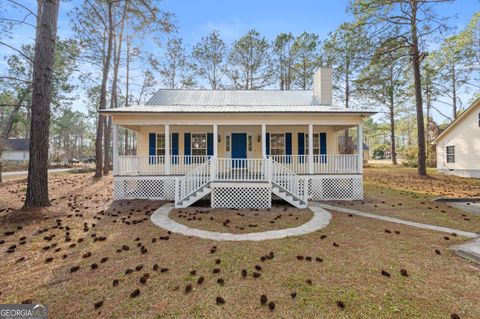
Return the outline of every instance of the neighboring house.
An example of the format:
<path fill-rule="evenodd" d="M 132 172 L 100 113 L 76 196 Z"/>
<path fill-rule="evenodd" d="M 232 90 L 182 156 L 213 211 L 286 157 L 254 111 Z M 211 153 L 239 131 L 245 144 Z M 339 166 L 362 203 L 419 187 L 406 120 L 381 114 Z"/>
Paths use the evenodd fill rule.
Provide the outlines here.
<path fill-rule="evenodd" d="M 437 170 L 442 173 L 466 177 L 471 177 L 480 178 L 480 99 L 478 99 L 467 109 L 431 143 L 436 144 L 437 162 Z"/>
<path fill-rule="evenodd" d="M 8 139 L 6 148 L 1 155 L 1 161 L 29 161 L 29 139 Z"/>
<path fill-rule="evenodd" d="M 210 194 L 211 207 L 260 208 L 270 207 L 272 196 L 281 198 L 297 207 L 306 207 L 309 200 L 358 200 L 363 198 L 362 157 L 355 154 L 338 154 L 337 133 L 342 132 L 347 128 L 358 128 L 358 140 L 363 141 L 362 120 L 375 112 L 341 108 L 332 105 L 332 69 L 319 69 L 314 76 L 313 91 L 282 91 L 276 90 L 254 91 L 226 90 L 159 90 L 145 105 L 131 106 L 112 109 L 100 110 L 101 114 L 112 116 L 114 134 L 113 135 L 114 199 L 133 199 L 138 198 L 174 200 L 176 207 L 185 207 Z M 118 125 L 134 131 L 137 137 L 137 156 L 118 156 Z M 359 143 L 357 154 L 362 154 L 363 143 Z"/>

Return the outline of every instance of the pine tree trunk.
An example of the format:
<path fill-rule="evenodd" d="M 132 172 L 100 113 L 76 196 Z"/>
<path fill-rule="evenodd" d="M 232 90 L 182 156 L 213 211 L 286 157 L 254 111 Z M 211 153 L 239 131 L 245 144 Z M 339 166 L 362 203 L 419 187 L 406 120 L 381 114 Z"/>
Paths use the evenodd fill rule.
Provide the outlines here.
<path fill-rule="evenodd" d="M 107 89 L 108 75 L 110 67 L 111 57 L 112 53 L 113 31 L 112 1 L 110 0 L 108 2 L 108 18 L 109 27 L 105 61 L 104 60 L 100 98 L 99 109 L 106 109 L 106 99 Z M 106 117 L 99 115 L 97 126 L 95 149 L 96 151 L 96 170 L 95 177 L 99 178 L 102 177 L 103 171 L 103 141 L 105 125 L 106 121 Z"/>
<path fill-rule="evenodd" d="M 424 123 L 423 106 L 422 93 L 419 49 L 418 40 L 416 16 L 417 14 L 417 4 L 416 0 L 410 0 L 412 11 L 411 33 L 412 41 L 411 53 L 412 55 L 412 63 L 414 79 L 414 83 L 416 107 L 418 149 L 418 175 L 423 176 L 427 176 L 426 167 L 426 151 Z"/>
<path fill-rule="evenodd" d="M 54 60 L 55 42 L 57 31 L 57 27 L 59 7 L 59 0 L 44 0 L 38 2 L 39 6 L 37 13 L 37 26 L 33 67 L 32 92 L 32 113 L 30 130 L 29 163 L 27 183 L 27 189 L 25 201 L 25 207 L 45 207 L 50 205 L 48 191 L 48 156 L 49 142 L 50 110 Z"/>

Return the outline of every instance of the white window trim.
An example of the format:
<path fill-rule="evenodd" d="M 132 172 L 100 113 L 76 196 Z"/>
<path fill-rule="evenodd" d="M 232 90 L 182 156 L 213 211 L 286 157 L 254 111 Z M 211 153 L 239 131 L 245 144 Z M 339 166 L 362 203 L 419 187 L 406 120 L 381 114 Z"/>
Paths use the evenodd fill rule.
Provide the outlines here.
<path fill-rule="evenodd" d="M 270 145 L 270 149 L 269 151 L 271 156 L 284 156 L 286 151 L 286 144 L 285 146 L 286 139 L 285 132 L 269 132 Z M 283 135 L 283 150 L 282 154 L 278 154 L 272 155 L 272 135 Z M 278 149 L 280 148 L 276 148 L 274 149 Z"/>
<path fill-rule="evenodd" d="M 455 164 L 455 146 L 453 145 L 448 145 L 445 147 L 446 163 L 449 164 Z M 453 153 L 449 153 L 449 148 L 452 149 L 453 149 Z M 449 160 L 449 158 L 450 157 L 453 159 Z"/>
<path fill-rule="evenodd" d="M 206 156 L 208 152 L 208 133 L 191 133 L 190 150 L 192 156 Z M 204 135 L 205 139 L 205 148 L 194 148 L 194 140 L 193 136 L 196 135 Z M 194 152 L 194 150 L 204 150 L 204 153 L 206 154 L 193 154 Z"/>

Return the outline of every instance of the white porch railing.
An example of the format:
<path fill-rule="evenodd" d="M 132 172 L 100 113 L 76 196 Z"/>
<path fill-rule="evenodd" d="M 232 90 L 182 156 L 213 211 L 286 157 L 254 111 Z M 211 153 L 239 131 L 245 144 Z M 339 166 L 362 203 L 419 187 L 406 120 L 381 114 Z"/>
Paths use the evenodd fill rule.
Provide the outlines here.
<path fill-rule="evenodd" d="M 137 156 L 134 155 L 130 156 L 118 156 L 118 175 L 163 175 L 168 173 L 165 170 L 166 156 Z M 186 174 L 198 166 L 206 162 L 211 156 L 197 156 L 193 155 L 191 156 L 179 155 L 177 156 L 170 156 L 170 174 L 177 175 L 184 175 Z"/>
<path fill-rule="evenodd" d="M 297 174 L 309 174 L 309 164 L 308 155 L 272 155 L 268 157 L 292 171 Z"/>
<path fill-rule="evenodd" d="M 224 158 L 216 159 L 214 164 L 216 173 L 214 179 L 220 181 L 263 181 L 267 180 L 266 169 L 267 167 L 264 159 L 240 159 Z"/>
<path fill-rule="evenodd" d="M 314 174 L 331 174 L 340 173 L 344 174 L 359 173 L 358 164 L 358 158 L 357 154 L 335 154 L 333 155 L 314 155 L 313 160 Z"/>
<path fill-rule="evenodd" d="M 130 156 L 118 156 L 118 175 L 163 175 L 165 172 L 165 156 L 136 156 L 134 155 Z"/>
<path fill-rule="evenodd" d="M 118 156 L 118 175 L 184 175 L 208 161 L 211 156 L 189 156 L 179 155 L 170 157 L 170 172 L 166 172 L 166 160 L 165 156 Z M 252 180 L 265 180 L 265 165 L 261 159 L 242 159 L 220 158 L 215 161 L 216 167 L 217 165 L 215 178 L 222 180 L 228 180 L 232 179 L 249 181 Z M 353 174 L 360 173 L 359 167 L 359 163 L 357 154 L 333 154 L 329 155 L 313 155 L 313 174 Z M 308 155 L 273 155 L 268 157 L 296 174 L 309 174 L 309 159 Z"/>

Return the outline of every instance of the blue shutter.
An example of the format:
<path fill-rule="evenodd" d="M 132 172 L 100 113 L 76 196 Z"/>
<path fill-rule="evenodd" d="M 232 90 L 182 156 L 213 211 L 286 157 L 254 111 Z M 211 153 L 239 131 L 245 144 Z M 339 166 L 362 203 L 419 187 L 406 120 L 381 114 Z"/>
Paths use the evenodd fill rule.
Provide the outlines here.
<path fill-rule="evenodd" d="M 213 137 L 213 133 L 207 133 L 207 155 L 209 156 L 213 156 L 214 141 Z"/>
<path fill-rule="evenodd" d="M 171 155 L 175 157 L 172 158 L 172 164 L 178 164 L 178 157 L 176 157 L 177 156 L 179 155 L 179 134 L 177 133 L 172 133 L 172 137 L 171 141 L 172 147 Z"/>
<path fill-rule="evenodd" d="M 266 142 L 265 140 L 266 146 L 266 156 L 268 157 L 270 154 L 270 133 L 266 133 Z"/>
<path fill-rule="evenodd" d="M 155 156 L 156 154 L 156 133 L 149 133 L 149 156 Z M 149 158 L 149 164 L 155 164 L 155 159 L 150 157 Z"/>
<path fill-rule="evenodd" d="M 190 163 L 190 158 L 186 156 L 190 156 L 191 154 L 191 133 L 184 133 L 184 147 L 185 163 L 188 164 Z"/>
<path fill-rule="evenodd" d="M 292 147 L 292 133 L 285 133 L 285 155 L 287 155 L 286 158 L 286 163 L 291 163 Z"/>
<path fill-rule="evenodd" d="M 303 133 L 298 133 L 298 155 L 306 155 L 305 154 L 305 134 Z M 304 157 L 302 156 L 299 159 L 299 161 L 300 163 L 304 163 Z"/>
<path fill-rule="evenodd" d="M 327 144 L 326 133 L 320 133 L 319 140 L 320 138 L 320 155 L 326 155 L 327 153 Z M 322 157 L 322 163 L 326 163 L 326 157 Z"/>

